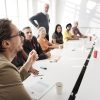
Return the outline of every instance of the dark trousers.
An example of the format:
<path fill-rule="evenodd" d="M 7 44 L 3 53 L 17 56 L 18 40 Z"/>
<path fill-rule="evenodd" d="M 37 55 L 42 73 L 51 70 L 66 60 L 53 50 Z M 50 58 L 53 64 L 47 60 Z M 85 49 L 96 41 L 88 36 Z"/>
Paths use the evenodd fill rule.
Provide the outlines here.
<path fill-rule="evenodd" d="M 45 36 L 48 41 L 49 41 L 49 26 L 47 29 L 45 26 L 46 32 L 46 36 Z"/>
<path fill-rule="evenodd" d="M 49 42 L 49 34 L 46 34 L 46 38 Z"/>

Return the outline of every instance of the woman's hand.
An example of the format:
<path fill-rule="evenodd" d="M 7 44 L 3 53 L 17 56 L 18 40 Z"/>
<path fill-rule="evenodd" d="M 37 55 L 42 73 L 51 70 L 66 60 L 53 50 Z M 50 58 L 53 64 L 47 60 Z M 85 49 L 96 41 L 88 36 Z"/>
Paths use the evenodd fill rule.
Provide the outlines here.
<path fill-rule="evenodd" d="M 46 53 L 46 54 L 49 59 L 51 57 L 51 53 L 49 52 Z"/>

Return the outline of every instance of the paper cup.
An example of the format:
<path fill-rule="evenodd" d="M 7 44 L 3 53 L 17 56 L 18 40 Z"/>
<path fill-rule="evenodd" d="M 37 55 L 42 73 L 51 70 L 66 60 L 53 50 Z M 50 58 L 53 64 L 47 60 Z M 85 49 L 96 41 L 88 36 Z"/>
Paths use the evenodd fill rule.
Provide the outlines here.
<path fill-rule="evenodd" d="M 63 86 L 62 82 L 57 82 L 56 85 L 56 91 L 58 95 L 61 95 L 63 91 Z"/>

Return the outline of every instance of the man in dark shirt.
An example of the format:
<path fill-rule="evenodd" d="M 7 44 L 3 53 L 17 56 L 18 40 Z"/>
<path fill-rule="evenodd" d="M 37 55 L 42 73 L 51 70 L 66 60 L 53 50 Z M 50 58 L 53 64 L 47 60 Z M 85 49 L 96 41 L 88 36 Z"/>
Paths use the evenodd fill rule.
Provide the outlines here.
<path fill-rule="evenodd" d="M 35 49 L 37 53 L 39 58 L 37 59 L 39 60 L 46 59 L 52 55 L 48 52 L 49 53 L 44 53 L 40 45 L 37 41 L 37 39 L 34 35 L 32 38 L 32 31 L 30 27 L 25 27 L 23 30 L 23 31 L 25 35 L 25 40 L 23 46 L 24 50 L 28 55 L 29 53 L 29 52 L 33 50 L 34 49 Z"/>
<path fill-rule="evenodd" d="M 29 19 L 32 24 L 36 27 L 38 28 L 41 27 L 45 27 L 46 29 L 46 34 L 47 32 L 46 37 L 46 39 L 49 40 L 49 23 L 50 21 L 48 13 L 49 7 L 48 3 L 47 5 L 46 3 L 44 6 L 44 12 L 37 13 L 35 16 L 33 16 Z M 38 23 L 35 22 L 36 20 L 37 22 Z"/>

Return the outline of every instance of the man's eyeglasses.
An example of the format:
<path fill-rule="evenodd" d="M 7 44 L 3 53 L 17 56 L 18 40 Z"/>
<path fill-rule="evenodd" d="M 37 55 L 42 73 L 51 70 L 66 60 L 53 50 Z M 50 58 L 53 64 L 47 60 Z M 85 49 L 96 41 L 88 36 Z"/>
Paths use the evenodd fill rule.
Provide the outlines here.
<path fill-rule="evenodd" d="M 13 35 L 8 38 L 13 38 L 19 36 L 21 37 L 20 33 L 19 35 L 20 31 L 15 35 Z"/>

